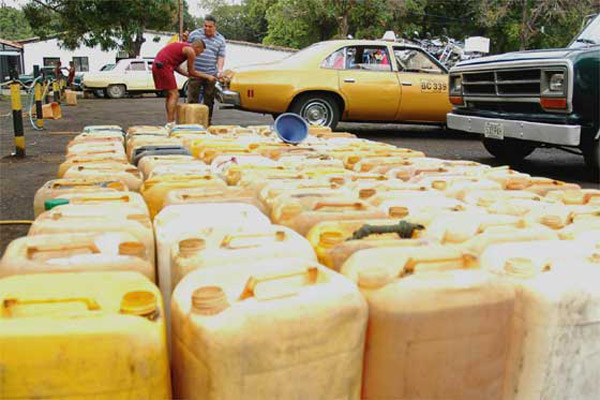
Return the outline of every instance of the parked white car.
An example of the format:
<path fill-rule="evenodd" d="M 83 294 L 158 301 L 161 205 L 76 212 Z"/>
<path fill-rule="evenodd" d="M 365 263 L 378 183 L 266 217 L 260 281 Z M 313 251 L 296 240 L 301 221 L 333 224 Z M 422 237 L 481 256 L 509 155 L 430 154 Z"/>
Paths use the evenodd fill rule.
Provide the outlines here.
<path fill-rule="evenodd" d="M 128 93 L 135 93 L 154 92 L 159 94 L 163 91 L 157 91 L 154 85 L 152 74 L 152 60 L 146 59 L 122 59 L 115 64 L 114 68 L 92 73 L 86 73 L 83 78 L 82 86 L 85 91 L 91 91 L 96 93 L 103 90 L 105 97 L 116 98 L 122 98 Z M 178 88 L 183 92 L 187 90 L 187 78 L 177 73 L 175 74 Z"/>

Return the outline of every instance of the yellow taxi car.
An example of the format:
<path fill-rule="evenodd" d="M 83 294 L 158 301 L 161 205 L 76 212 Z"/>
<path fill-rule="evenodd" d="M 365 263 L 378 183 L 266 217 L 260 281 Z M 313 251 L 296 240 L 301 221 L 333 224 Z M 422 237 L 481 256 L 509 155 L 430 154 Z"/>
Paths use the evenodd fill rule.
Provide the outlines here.
<path fill-rule="evenodd" d="M 452 108 L 448 98 L 448 70 L 421 47 L 394 42 L 363 40 L 339 40 L 316 43 L 280 61 L 238 68 L 230 72 L 226 83 L 218 89 L 218 98 L 221 103 L 230 104 L 242 110 L 273 114 L 275 118 L 279 113 L 292 112 L 300 115 L 312 125 L 335 127 L 339 121 L 404 122 L 445 124 L 446 115 Z"/>

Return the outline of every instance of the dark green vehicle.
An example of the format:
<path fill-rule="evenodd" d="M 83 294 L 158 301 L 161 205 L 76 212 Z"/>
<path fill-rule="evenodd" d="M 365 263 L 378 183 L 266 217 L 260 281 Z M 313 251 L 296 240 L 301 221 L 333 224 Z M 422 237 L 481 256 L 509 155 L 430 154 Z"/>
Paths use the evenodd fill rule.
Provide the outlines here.
<path fill-rule="evenodd" d="M 484 146 L 492 155 L 507 163 L 521 161 L 539 147 L 549 147 L 561 149 L 583 155 L 588 166 L 597 173 L 600 166 L 600 14 L 589 21 L 567 48 L 514 52 L 462 62 L 451 70 L 449 96 L 454 108 L 447 116 L 447 124 L 450 129 L 481 134 Z"/>

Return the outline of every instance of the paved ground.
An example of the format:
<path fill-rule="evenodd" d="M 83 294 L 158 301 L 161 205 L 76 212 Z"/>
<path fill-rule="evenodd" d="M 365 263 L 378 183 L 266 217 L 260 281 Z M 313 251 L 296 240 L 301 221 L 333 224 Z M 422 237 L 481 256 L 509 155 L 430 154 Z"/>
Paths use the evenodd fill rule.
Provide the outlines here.
<path fill-rule="evenodd" d="M 32 204 L 35 191 L 47 181 L 55 178 L 58 165 L 62 162 L 67 142 L 86 125 L 99 124 L 116 124 L 126 127 L 138 124 L 164 124 L 164 100 L 151 96 L 118 100 L 96 99 L 81 100 L 77 107 L 63 107 L 63 119 L 55 121 L 46 121 L 47 131 L 36 133 L 25 119 L 27 158 L 19 160 L 9 155 L 14 151 L 12 120 L 4 116 L 10 113 L 10 104 L 5 100 L 0 100 L 0 183 L 0 220 L 29 220 L 33 218 Z M 468 159 L 494 165 L 494 159 L 487 154 L 475 136 L 453 134 L 437 127 L 386 124 L 382 125 L 366 124 L 341 124 L 338 129 L 351 132 L 365 138 L 392 143 L 398 146 L 424 151 L 428 156 L 452 159 Z M 578 183 L 585 187 L 600 187 L 586 171 L 581 157 L 554 150 L 542 150 L 538 149 L 521 165 L 515 167 L 524 172 Z M 213 124 L 271 124 L 274 120 L 269 116 L 232 110 L 216 110 Z M 28 225 L 0 225 L 0 255 L 9 241 L 27 233 Z"/>

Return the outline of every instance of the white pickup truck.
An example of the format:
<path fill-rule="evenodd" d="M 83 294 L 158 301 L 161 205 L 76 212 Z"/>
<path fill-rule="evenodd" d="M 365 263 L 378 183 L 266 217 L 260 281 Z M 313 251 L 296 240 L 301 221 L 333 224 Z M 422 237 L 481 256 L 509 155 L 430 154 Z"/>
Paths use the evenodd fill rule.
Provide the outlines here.
<path fill-rule="evenodd" d="M 163 91 L 157 91 L 154 85 L 152 74 L 152 66 L 153 60 L 136 58 L 138 59 L 122 59 L 117 62 L 114 68 L 92 73 L 86 73 L 83 78 L 82 85 L 84 91 L 91 91 L 95 93 L 102 91 L 106 97 L 113 98 L 122 98 L 128 93 L 136 93 L 153 92 L 161 95 Z M 182 94 L 186 92 L 187 86 L 187 78 L 175 72 L 178 87 L 182 92 Z"/>

